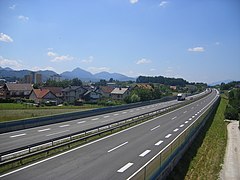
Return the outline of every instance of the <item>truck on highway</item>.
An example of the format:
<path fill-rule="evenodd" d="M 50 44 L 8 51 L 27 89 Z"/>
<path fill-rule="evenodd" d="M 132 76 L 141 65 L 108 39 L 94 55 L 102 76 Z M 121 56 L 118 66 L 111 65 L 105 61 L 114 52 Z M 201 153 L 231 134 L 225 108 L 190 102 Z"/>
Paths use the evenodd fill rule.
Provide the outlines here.
<path fill-rule="evenodd" d="M 177 100 L 180 101 L 184 101 L 186 96 L 186 94 L 184 93 L 179 93 L 177 96 Z"/>

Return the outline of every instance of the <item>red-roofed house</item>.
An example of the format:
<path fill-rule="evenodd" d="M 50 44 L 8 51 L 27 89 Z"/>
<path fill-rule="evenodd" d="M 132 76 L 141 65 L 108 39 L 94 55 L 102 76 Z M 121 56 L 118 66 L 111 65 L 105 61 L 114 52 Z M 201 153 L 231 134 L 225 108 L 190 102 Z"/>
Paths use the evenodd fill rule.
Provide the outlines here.
<path fill-rule="evenodd" d="M 111 95 L 111 93 L 114 89 L 114 87 L 108 86 L 100 86 L 97 91 L 99 93 L 104 97 L 105 97 L 109 98 Z"/>
<path fill-rule="evenodd" d="M 29 99 L 31 99 L 35 101 L 35 103 L 44 103 L 48 101 L 56 101 L 56 104 L 60 104 L 59 103 L 58 99 L 55 94 L 53 94 L 50 90 L 46 89 L 33 89 L 30 95 Z"/>

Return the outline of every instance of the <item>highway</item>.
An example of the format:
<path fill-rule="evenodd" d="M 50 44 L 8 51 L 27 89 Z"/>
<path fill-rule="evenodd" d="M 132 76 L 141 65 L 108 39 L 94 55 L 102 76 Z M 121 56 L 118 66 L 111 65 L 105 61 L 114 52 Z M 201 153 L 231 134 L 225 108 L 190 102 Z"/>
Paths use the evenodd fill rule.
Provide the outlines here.
<path fill-rule="evenodd" d="M 44 126 L 40 126 L 35 128 L 31 128 L 23 130 L 0 134 L 0 153 L 6 151 L 29 145 L 51 139 L 61 136 L 88 129 L 116 121 L 135 116 L 141 114 L 149 112 L 179 103 L 179 101 L 174 100 L 172 101 L 164 102 L 151 105 L 134 108 L 122 111 L 118 111 L 110 113 L 78 119 Z M 195 95 L 196 97 L 200 95 Z"/>
<path fill-rule="evenodd" d="M 214 89 L 211 94 L 195 102 L 145 122 L 119 132 L 97 140 L 54 156 L 32 164 L 23 167 L 2 175 L 0 177 L 3 179 L 17 179 L 19 180 L 34 179 L 38 180 L 47 179 L 57 180 L 74 179 L 127 179 L 146 163 L 160 151 L 185 129 L 189 126 L 213 103 L 214 103 L 218 95 Z"/>

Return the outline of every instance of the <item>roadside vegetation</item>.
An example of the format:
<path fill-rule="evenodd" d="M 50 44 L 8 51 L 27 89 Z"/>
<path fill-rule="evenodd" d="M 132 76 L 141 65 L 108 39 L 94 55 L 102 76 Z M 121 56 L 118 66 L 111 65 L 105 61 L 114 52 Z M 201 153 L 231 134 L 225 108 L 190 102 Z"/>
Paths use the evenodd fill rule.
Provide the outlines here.
<path fill-rule="evenodd" d="M 0 122 L 23 119 L 28 118 L 36 117 L 53 115 L 57 114 L 73 112 L 82 111 L 104 107 L 99 105 L 93 104 L 85 104 L 81 106 L 66 105 L 60 106 L 43 106 L 37 107 L 30 103 L 0 103 Z"/>
<path fill-rule="evenodd" d="M 227 123 L 223 120 L 225 120 L 224 113 L 228 103 L 228 99 L 222 96 L 220 103 L 216 112 L 209 120 L 206 124 L 204 128 L 199 134 L 196 139 L 190 147 L 169 176 L 168 179 L 199 179 L 206 179 L 217 180 L 222 167 L 220 166 L 223 164 L 225 151 L 227 143 Z"/>

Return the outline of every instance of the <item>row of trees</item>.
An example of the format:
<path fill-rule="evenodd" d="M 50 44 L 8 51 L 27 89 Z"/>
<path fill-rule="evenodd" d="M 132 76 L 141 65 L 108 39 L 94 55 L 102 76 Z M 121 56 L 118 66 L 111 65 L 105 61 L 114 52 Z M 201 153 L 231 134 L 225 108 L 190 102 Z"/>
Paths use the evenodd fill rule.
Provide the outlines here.
<path fill-rule="evenodd" d="M 136 81 L 138 83 L 158 83 L 166 85 L 175 86 L 179 86 L 184 87 L 188 84 L 190 84 L 187 81 L 181 78 L 171 78 L 160 76 L 150 77 L 152 76 L 139 76 Z"/>
<path fill-rule="evenodd" d="M 237 120 L 239 120 L 240 106 L 240 89 L 234 89 L 229 92 L 229 104 L 227 106 L 224 114 L 226 119 Z"/>

